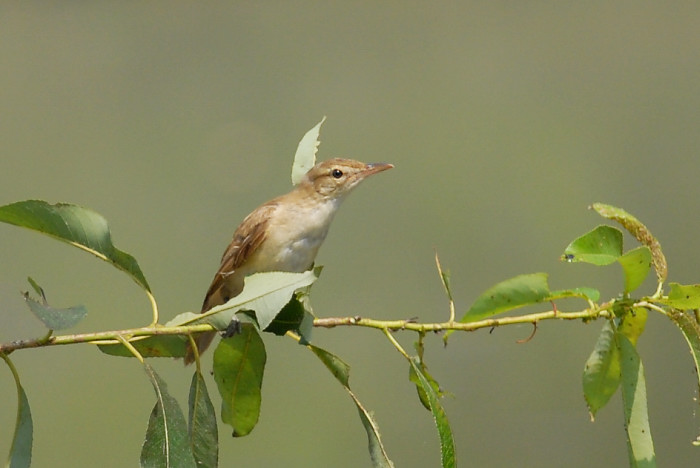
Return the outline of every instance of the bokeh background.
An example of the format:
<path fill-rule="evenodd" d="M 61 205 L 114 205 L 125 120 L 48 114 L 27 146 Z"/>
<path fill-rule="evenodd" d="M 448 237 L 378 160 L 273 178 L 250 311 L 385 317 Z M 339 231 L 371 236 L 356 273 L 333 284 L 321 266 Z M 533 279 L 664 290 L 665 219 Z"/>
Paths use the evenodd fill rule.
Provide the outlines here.
<path fill-rule="evenodd" d="M 451 272 L 458 313 L 463 313 L 480 292 L 499 281 L 523 273 L 549 271 L 552 289 L 589 285 L 611 298 L 621 289 L 620 268 L 562 264 L 557 259 L 568 242 L 604 221 L 586 208 L 595 200 L 622 206 L 646 222 L 665 247 L 672 282 L 699 283 L 700 59 L 700 4 L 696 2 L 464 2 L 159 2 L 25 2 L 0 5 L 0 204 L 35 198 L 90 206 L 109 220 L 117 246 L 136 256 L 154 290 L 164 319 L 198 307 L 234 228 L 256 205 L 289 189 L 291 161 L 300 137 L 326 114 L 319 159 L 340 156 L 395 163 L 396 168 L 364 183 L 345 203 L 317 260 L 326 267 L 313 289 L 314 307 L 319 316 L 359 315 L 383 319 L 417 317 L 424 321 L 444 321 L 449 310 L 432 260 L 436 249 Z M 602 324 L 546 322 L 527 345 L 514 342 L 531 334 L 530 325 L 455 335 L 446 349 L 437 335 L 428 337 L 426 358 L 431 372 L 452 395 L 445 400 L 462 466 L 626 466 L 627 458 L 619 394 L 592 424 L 581 393 L 581 373 Z M 154 395 L 149 382 L 136 360 L 107 357 L 88 345 L 17 352 L 13 356 L 28 394 L 35 422 L 34 466 L 136 466 Z M 248 438 L 231 439 L 229 427 L 221 426 L 221 466 L 368 467 L 366 437 L 352 402 L 315 358 L 290 340 L 267 336 L 268 359 L 260 424 Z M 150 311 L 144 295 L 126 276 L 80 251 L 15 227 L 0 224 L 0 341 L 36 337 L 44 332 L 20 299 L 29 275 L 39 281 L 54 305 L 86 304 L 90 314 L 76 332 L 130 327 L 148 323 Z M 365 405 L 374 411 L 391 458 L 401 467 L 438 466 L 440 457 L 432 417 L 420 407 L 404 360 L 378 331 L 342 328 L 315 331 L 316 342 L 344 358 L 352 367 L 351 385 Z M 647 376 L 650 416 L 658 461 L 665 466 L 697 466 L 700 453 L 690 442 L 700 433 L 695 372 L 683 338 L 670 322 L 653 313 L 639 345 Z M 8 370 L 0 371 L 0 453 L 7 453 L 14 421 L 15 391 Z M 176 361 L 156 360 L 154 364 L 179 400 L 185 403 L 191 372 Z M 415 337 L 401 332 L 396 336 L 409 350 Z M 560 303 L 564 311 L 583 307 L 583 303 Z M 653 293 L 653 279 L 640 292 Z"/>

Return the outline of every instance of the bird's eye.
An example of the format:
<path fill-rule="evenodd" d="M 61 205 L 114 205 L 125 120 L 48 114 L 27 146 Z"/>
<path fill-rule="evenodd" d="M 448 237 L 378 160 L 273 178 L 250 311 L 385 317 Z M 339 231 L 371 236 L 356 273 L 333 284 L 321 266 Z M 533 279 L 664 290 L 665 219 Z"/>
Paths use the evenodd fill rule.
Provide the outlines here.
<path fill-rule="evenodd" d="M 343 176 L 343 172 L 339 169 L 333 169 L 331 174 L 332 174 L 333 177 L 337 179 L 341 178 Z"/>

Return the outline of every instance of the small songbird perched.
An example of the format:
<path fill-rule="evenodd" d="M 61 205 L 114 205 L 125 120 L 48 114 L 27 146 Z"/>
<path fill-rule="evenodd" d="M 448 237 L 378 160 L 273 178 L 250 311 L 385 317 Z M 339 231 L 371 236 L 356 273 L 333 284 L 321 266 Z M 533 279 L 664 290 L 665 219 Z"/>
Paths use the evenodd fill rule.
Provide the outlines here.
<path fill-rule="evenodd" d="M 273 199 L 262 205 L 248 215 L 234 233 L 232 241 L 223 254 L 220 266 L 206 294 L 201 311 L 203 313 L 218 305 L 224 304 L 242 292 L 245 277 L 256 273 L 273 271 L 304 272 L 312 268 L 317 253 L 328 232 L 332 220 L 343 199 L 363 180 L 373 174 L 392 168 L 391 163 L 365 163 L 348 159 L 336 158 L 321 162 L 312 167 L 291 192 Z M 197 348 L 201 354 L 209 345 L 216 332 L 205 332 L 196 337 Z M 194 352 L 189 348 L 185 360 L 186 365 L 194 360 Z"/>

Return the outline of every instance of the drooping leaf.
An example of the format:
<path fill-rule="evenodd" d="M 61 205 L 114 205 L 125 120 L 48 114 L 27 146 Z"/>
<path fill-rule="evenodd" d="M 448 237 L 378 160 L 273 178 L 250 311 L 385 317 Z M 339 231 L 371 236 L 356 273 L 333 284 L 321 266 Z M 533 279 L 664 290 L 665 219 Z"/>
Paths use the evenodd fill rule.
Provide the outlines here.
<path fill-rule="evenodd" d="M 213 364 L 214 376 L 222 400 L 221 421 L 233 426 L 233 437 L 245 436 L 250 433 L 258 422 L 261 402 L 261 389 L 266 358 L 264 344 L 254 325 L 247 323 L 242 323 L 240 332 L 228 338 L 223 338 L 219 343 L 214 353 Z"/>
<path fill-rule="evenodd" d="M 409 360 L 414 373 L 426 396 L 436 425 L 440 441 L 441 455 L 441 466 L 444 468 L 449 467 L 451 468 L 456 466 L 456 453 L 453 436 L 446 413 L 440 403 L 438 395 L 428 379 L 421 370 L 421 365 L 415 357 Z"/>
<path fill-rule="evenodd" d="M 547 282 L 547 274 L 543 273 L 520 275 L 501 282 L 490 288 L 479 296 L 468 311 L 459 322 L 465 323 L 477 321 L 497 314 L 521 307 L 549 300 L 550 292 Z"/>
<path fill-rule="evenodd" d="M 32 278 L 27 278 L 34 290 L 40 295 L 41 300 L 39 301 L 30 297 L 28 292 L 23 294 L 24 299 L 32 313 L 48 328 L 52 330 L 61 330 L 71 328 L 87 316 L 87 309 L 82 305 L 65 308 L 56 308 L 49 305 L 46 299 L 44 291 Z"/>
<path fill-rule="evenodd" d="M 669 283 L 670 291 L 667 297 L 663 302 L 672 307 L 682 310 L 696 309 L 700 308 L 700 284 L 688 285 L 683 285 L 676 283 Z"/>
<path fill-rule="evenodd" d="M 40 232 L 66 242 L 90 253 L 110 263 L 119 269 L 125 272 L 144 289 L 150 293 L 150 288 L 136 260 L 130 255 L 118 249 L 113 245 L 109 228 L 106 220 L 99 214 L 91 210 L 74 205 L 61 203 L 53 205 L 41 200 L 28 200 L 14 203 L 0 207 L 0 221 Z"/>
<path fill-rule="evenodd" d="M 435 391 L 438 397 L 442 397 L 444 393 L 442 391 L 439 384 L 429 373 L 424 361 L 424 348 L 423 335 L 421 335 L 418 341 L 414 345 L 417 352 L 417 360 L 424 375 Z M 425 392 L 418 377 L 413 370 L 413 366 L 409 366 L 409 380 L 416 385 L 417 392 L 422 405 L 430 412 L 430 406 L 427 394 Z"/>
<path fill-rule="evenodd" d="M 320 143 L 319 138 L 320 128 L 326 119 L 325 115 L 320 122 L 305 134 L 299 143 L 295 156 L 291 176 L 293 185 L 297 185 L 302 180 L 304 176 L 315 164 L 317 150 Z"/>
<path fill-rule="evenodd" d="M 218 428 L 215 410 L 208 393 L 204 379 L 200 372 L 196 371 L 193 375 L 189 396 L 189 418 L 188 425 L 190 442 L 195 460 L 198 468 L 218 468 Z"/>
<path fill-rule="evenodd" d="M 694 362 L 695 368 L 694 376 L 698 380 L 698 386 L 696 391 L 700 393 L 700 324 L 692 312 L 675 309 L 671 309 L 668 314 L 672 321 L 678 326 L 687 342 Z M 700 445 L 700 435 L 698 435 L 693 443 L 695 445 Z"/>
<path fill-rule="evenodd" d="M 29 468 L 31 464 L 33 437 L 33 423 L 28 399 L 22 386 L 15 366 L 7 355 L 0 353 L 0 357 L 6 362 L 12 373 L 15 382 L 17 394 L 17 409 L 14 434 L 7 461 L 5 466 L 8 468 Z"/>
<path fill-rule="evenodd" d="M 622 255 L 623 241 L 622 234 L 618 229 L 608 226 L 602 225 L 589 232 L 571 242 L 562 255 L 562 260 L 569 262 L 585 262 L 601 266 L 610 264 L 616 261 Z"/>
<path fill-rule="evenodd" d="M 356 396 L 351 390 L 349 386 L 349 366 L 341 359 L 335 355 L 323 349 L 307 343 L 306 347 L 312 351 L 343 386 L 350 396 L 358 409 L 361 421 L 368 437 L 368 447 L 373 468 L 394 468 L 393 462 L 389 458 L 383 445 L 377 425 L 371 413 L 367 411 Z"/>
<path fill-rule="evenodd" d="M 668 271 L 667 266 L 667 262 L 657 239 L 655 238 L 644 224 L 631 214 L 620 208 L 600 203 L 594 203 L 591 207 L 599 214 L 604 217 L 615 221 L 619 223 L 643 245 L 647 246 L 650 250 L 652 256 L 654 267 L 660 284 L 666 280 Z"/>
<path fill-rule="evenodd" d="M 179 335 L 155 335 L 136 340 L 130 342 L 143 357 L 167 357 L 180 358 L 185 356 L 187 340 L 186 337 Z M 107 355 L 123 357 L 135 357 L 132 352 L 119 342 L 112 344 L 99 344 L 98 348 Z"/>
<path fill-rule="evenodd" d="M 614 331 L 610 323 L 606 322 L 603 327 L 594 348 L 585 365 L 582 382 L 584 395 L 592 421 L 600 409 L 606 405 L 612 396 L 616 392 L 620 382 L 620 361 L 619 354 L 614 341 Z"/>
<path fill-rule="evenodd" d="M 615 336 L 620 355 L 621 369 L 621 387 L 625 417 L 625 426 L 627 434 L 629 461 L 631 467 L 656 467 L 655 453 L 649 424 L 647 404 L 645 379 L 643 365 L 634 345 L 623 334 L 619 333 Z"/>
<path fill-rule="evenodd" d="M 641 246 L 627 252 L 618 259 L 623 269 L 625 277 L 625 293 L 629 293 L 637 289 L 643 282 L 646 278 L 651 268 L 652 262 L 651 252 L 647 246 Z"/>
<path fill-rule="evenodd" d="M 181 323 L 168 322 L 172 325 L 183 325 L 191 323 L 204 322 L 212 325 L 218 330 L 225 330 L 237 312 L 247 310 L 255 311 L 255 316 L 261 330 L 267 328 L 284 306 L 288 303 L 295 292 L 312 284 L 320 276 L 321 266 L 302 273 L 272 272 L 258 273 L 245 278 L 245 286 L 242 292 L 224 304 L 213 308 L 204 314 L 194 315 L 188 314 Z"/>
<path fill-rule="evenodd" d="M 140 459 L 141 467 L 146 468 L 187 468 L 196 466 L 191 446 L 189 442 L 187 426 L 184 416 L 176 400 L 168 393 L 166 384 L 149 364 L 144 363 L 144 367 L 153 385 L 156 395 L 156 403 L 151 413 Z"/>

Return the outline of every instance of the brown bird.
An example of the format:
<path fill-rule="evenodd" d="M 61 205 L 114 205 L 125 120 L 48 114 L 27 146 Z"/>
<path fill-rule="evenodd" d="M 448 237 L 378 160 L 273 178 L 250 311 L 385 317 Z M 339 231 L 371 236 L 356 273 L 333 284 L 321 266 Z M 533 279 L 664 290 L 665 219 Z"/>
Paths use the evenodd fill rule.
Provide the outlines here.
<path fill-rule="evenodd" d="M 266 202 L 248 215 L 234 233 L 232 241 L 223 254 L 220 266 L 205 296 L 201 311 L 203 313 L 218 305 L 224 304 L 242 292 L 245 277 L 256 273 L 273 271 L 304 272 L 312 268 L 317 253 L 326 236 L 333 218 L 343 199 L 363 180 L 373 174 L 392 168 L 390 163 L 364 163 L 349 159 L 335 158 L 315 164 L 291 192 Z M 197 348 L 201 354 L 209 346 L 216 332 L 205 332 L 196 337 Z M 188 349 L 185 359 L 187 365 L 194 360 L 193 349 Z"/>

